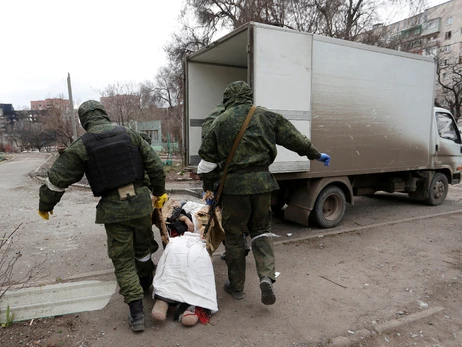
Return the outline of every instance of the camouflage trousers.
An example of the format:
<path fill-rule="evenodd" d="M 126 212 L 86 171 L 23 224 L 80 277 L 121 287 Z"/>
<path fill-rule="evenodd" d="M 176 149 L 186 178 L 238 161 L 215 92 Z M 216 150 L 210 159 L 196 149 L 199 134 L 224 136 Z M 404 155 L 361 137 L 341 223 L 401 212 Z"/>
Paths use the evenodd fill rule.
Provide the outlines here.
<path fill-rule="evenodd" d="M 257 273 L 259 278 L 266 276 L 275 281 L 275 260 L 272 236 L 268 235 L 271 231 L 271 193 L 262 193 L 264 194 L 241 195 L 223 195 L 222 206 L 222 222 L 225 233 L 225 243 L 226 261 L 228 269 L 228 278 L 233 289 L 237 291 L 243 291 L 246 277 L 246 257 L 245 244 L 243 235 L 247 230 L 252 240 L 252 251 L 255 260 Z"/>
<path fill-rule="evenodd" d="M 155 267 L 150 255 L 158 249 L 158 245 L 154 238 L 151 219 L 149 215 L 147 216 L 123 222 L 105 224 L 107 238 L 108 256 L 112 261 L 115 271 L 114 271 L 118 284 L 120 288 L 119 292 L 124 298 L 124 303 L 129 303 L 143 298 L 144 294 L 143 290 L 139 282 L 139 277 L 143 277 L 148 275 L 154 271 Z"/>

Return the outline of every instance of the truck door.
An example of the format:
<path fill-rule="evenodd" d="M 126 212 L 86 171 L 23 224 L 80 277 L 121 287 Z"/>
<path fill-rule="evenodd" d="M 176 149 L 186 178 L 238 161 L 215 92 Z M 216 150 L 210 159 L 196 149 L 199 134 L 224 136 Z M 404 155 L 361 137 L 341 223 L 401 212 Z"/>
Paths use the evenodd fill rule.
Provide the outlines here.
<path fill-rule="evenodd" d="M 251 79 L 254 93 L 254 103 L 272 110 L 281 114 L 292 122 L 297 129 L 309 138 L 311 134 L 311 81 L 312 69 L 311 64 L 312 36 L 308 34 L 274 27 L 260 25 L 256 22 L 253 37 L 254 41 L 253 58 L 253 75 Z M 308 159 L 286 149 L 278 145 L 278 154 L 270 169 L 272 173 L 297 172 L 309 171 L 310 163 Z"/>
<path fill-rule="evenodd" d="M 450 113 L 446 112 L 442 109 L 437 109 L 435 112 L 435 118 L 438 135 L 437 137 L 436 166 L 441 166 L 450 167 L 453 174 L 459 171 L 462 164 L 462 144 L 460 131 L 454 119 Z"/>

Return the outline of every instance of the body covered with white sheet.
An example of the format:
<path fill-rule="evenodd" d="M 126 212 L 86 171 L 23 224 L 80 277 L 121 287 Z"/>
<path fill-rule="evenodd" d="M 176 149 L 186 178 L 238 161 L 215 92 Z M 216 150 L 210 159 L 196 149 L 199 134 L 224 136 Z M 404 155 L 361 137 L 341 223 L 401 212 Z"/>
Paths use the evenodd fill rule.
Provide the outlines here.
<path fill-rule="evenodd" d="M 159 260 L 153 282 L 154 289 L 153 294 L 153 298 L 161 298 L 176 302 L 183 303 L 207 309 L 214 313 L 218 311 L 217 299 L 215 281 L 213 266 L 209 252 L 207 250 L 205 240 L 201 238 L 200 230 L 202 226 L 199 218 L 195 218 L 197 212 L 204 209 L 205 205 L 193 202 L 188 202 L 181 208 L 193 216 L 193 220 L 195 232 L 186 232 L 181 236 L 171 238 Z"/>

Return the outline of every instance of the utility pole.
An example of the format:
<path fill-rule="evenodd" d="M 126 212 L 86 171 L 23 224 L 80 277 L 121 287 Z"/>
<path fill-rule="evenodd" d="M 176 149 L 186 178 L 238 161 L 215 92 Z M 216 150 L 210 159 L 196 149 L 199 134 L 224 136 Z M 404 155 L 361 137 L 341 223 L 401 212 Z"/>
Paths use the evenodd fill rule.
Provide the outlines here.
<path fill-rule="evenodd" d="M 77 132 L 75 119 L 74 110 L 74 106 L 73 101 L 71 84 L 70 73 L 68 73 L 67 82 L 68 86 L 69 102 L 70 105 L 69 106 L 71 116 L 72 134 L 73 140 L 76 140 L 77 136 Z"/>

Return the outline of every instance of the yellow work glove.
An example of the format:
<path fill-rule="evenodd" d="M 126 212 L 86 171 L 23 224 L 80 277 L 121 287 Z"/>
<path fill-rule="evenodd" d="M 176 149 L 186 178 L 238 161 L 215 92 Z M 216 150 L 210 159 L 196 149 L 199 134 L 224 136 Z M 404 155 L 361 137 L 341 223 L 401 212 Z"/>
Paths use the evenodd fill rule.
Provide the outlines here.
<path fill-rule="evenodd" d="M 53 213 L 53 211 L 46 211 L 44 212 L 39 210 L 38 213 L 44 220 L 49 220 L 49 215 L 52 215 Z"/>
<path fill-rule="evenodd" d="M 154 207 L 157 209 L 161 209 L 165 203 L 168 199 L 168 196 L 165 192 L 164 194 L 157 198 L 154 203 Z"/>

